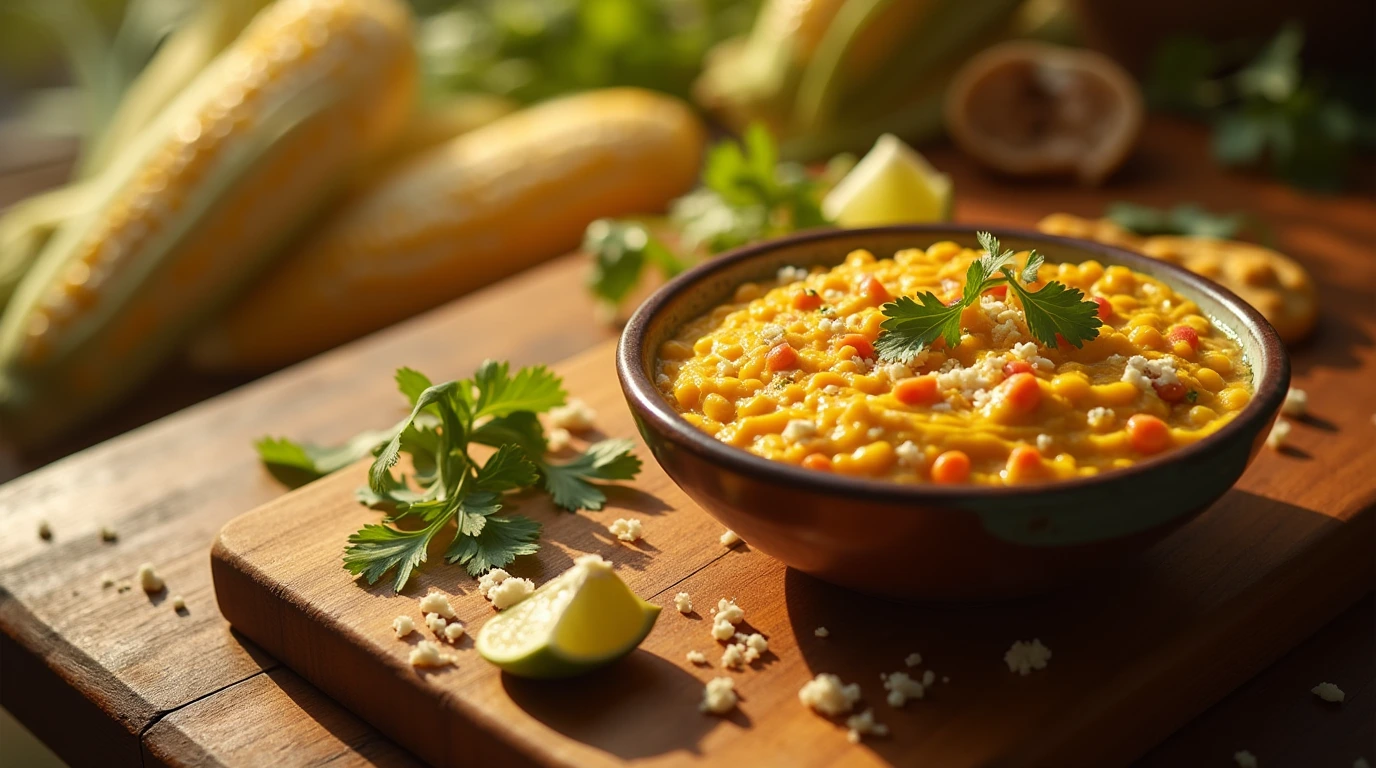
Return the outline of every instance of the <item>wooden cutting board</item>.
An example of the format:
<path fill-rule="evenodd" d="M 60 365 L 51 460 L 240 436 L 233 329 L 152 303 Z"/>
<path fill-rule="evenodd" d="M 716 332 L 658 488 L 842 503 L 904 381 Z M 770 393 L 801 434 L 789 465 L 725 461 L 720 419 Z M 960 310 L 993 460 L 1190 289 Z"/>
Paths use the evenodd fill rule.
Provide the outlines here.
<path fill-rule="evenodd" d="M 633 590 L 665 608 L 644 645 L 625 660 L 582 679 L 538 683 L 505 676 L 478 657 L 469 638 L 459 644 L 457 667 L 419 672 L 406 663 L 409 650 L 428 630 L 398 641 L 389 625 L 399 613 L 420 618 L 415 598 L 434 586 L 446 593 L 472 634 L 494 613 L 461 568 L 443 565 L 436 550 L 404 595 L 353 581 L 339 563 L 346 536 L 379 515 L 353 502 L 353 490 L 365 482 L 365 462 L 307 486 L 228 523 L 212 551 L 212 568 L 220 609 L 236 629 L 422 758 L 436 765 L 523 764 L 582 766 L 640 764 L 1040 766 L 1110 765 L 1129 761 L 1281 654 L 1371 587 L 1375 478 L 1370 451 L 1372 396 L 1344 401 L 1341 414 L 1320 391 L 1311 393 L 1315 418 L 1296 427 L 1294 453 L 1264 452 L 1237 487 L 1204 515 L 1113 576 L 1045 598 L 981 605 L 908 605 L 860 595 L 795 572 L 747 546 L 728 551 L 717 541 L 723 527 L 693 505 L 638 445 L 646 469 L 631 487 L 613 490 L 603 511 L 565 514 L 534 496 L 514 505 L 545 524 L 541 553 L 510 568 L 540 583 L 563 571 L 580 552 L 610 557 Z M 819 671 L 862 685 L 864 700 L 893 734 L 852 746 L 843 727 L 800 706 L 796 691 Z M 597 409 L 599 429 L 608 436 L 636 434 L 615 380 L 610 343 L 558 366 L 570 391 Z M 710 609 L 719 597 L 734 597 L 745 610 L 747 625 L 769 638 L 770 652 L 752 669 L 728 673 L 717 667 L 721 647 L 709 637 Z M 905 669 L 904 658 L 915 650 L 944 683 L 899 711 L 886 705 L 879 674 Z M 1013 640 L 1041 639 L 1055 653 L 1048 668 L 1023 678 L 1008 672 L 1001 658 Z M 703 682 L 722 673 L 735 678 L 742 699 L 738 711 L 723 719 L 698 713 Z M 645 538 L 627 546 L 605 532 L 610 521 L 631 515 L 644 521 Z M 683 617 L 672 606 L 676 592 L 689 591 L 698 612 Z M 706 651 L 714 666 L 694 667 L 684 658 L 691 649 Z"/>

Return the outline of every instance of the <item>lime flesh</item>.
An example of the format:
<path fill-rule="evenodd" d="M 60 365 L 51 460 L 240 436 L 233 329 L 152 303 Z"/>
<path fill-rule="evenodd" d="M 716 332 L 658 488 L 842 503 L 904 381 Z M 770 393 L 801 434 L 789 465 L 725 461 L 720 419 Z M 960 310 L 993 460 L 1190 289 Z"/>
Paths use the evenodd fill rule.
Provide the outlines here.
<path fill-rule="evenodd" d="M 626 656 L 648 635 L 661 609 L 640 599 L 615 574 L 610 563 L 596 556 L 579 557 L 574 566 L 534 592 L 530 596 L 487 621 L 477 636 L 476 649 L 486 660 L 512 675 L 535 678 L 569 677 L 581 674 Z"/>
<path fill-rule="evenodd" d="M 949 177 L 936 171 L 921 155 L 895 136 L 886 134 L 879 138 L 874 147 L 824 198 L 822 206 L 824 214 L 841 226 L 851 228 L 906 223 L 922 223 L 950 221 L 954 186 Z"/>

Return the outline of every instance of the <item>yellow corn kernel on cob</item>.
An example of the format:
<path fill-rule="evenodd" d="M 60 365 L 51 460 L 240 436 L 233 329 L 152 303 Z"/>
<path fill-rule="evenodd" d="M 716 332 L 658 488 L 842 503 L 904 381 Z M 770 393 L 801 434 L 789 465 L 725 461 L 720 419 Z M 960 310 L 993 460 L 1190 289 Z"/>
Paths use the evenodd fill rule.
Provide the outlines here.
<path fill-rule="evenodd" d="M 292 362 L 397 321 L 578 246 L 586 225 L 597 218 L 660 209 L 692 185 L 698 173 L 704 136 L 702 125 L 684 103 L 663 95 L 630 88 L 588 92 L 541 104 L 501 119 L 419 155 L 340 208 L 224 317 L 197 340 L 190 351 L 193 362 L 211 370 L 258 369 Z"/>
<path fill-rule="evenodd" d="M 237 41 L 212 62 L 99 178 L 101 204 L 62 225 L 22 280 L 0 321 L 0 415 L 6 432 L 37 441 L 109 403 L 141 381 L 210 315 L 234 297 L 300 223 L 308 219 L 360 161 L 388 142 L 406 121 L 414 95 L 416 70 L 409 12 L 402 0 L 280 0 L 257 16 Z"/>

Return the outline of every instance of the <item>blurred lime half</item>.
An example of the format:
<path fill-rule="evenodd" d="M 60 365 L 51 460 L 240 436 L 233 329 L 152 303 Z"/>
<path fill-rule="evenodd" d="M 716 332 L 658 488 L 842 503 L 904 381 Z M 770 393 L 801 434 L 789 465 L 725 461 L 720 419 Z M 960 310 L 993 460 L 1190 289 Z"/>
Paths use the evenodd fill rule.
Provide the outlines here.
<path fill-rule="evenodd" d="M 661 608 L 641 600 L 616 576 L 611 563 L 594 554 L 578 558 L 570 569 L 536 590 L 527 598 L 490 619 L 477 635 L 476 648 L 482 657 L 508 673 L 522 677 L 541 678 L 567 677 L 581 674 L 621 658 L 636 648 L 652 628 Z"/>
<path fill-rule="evenodd" d="M 851 228 L 906 223 L 921 223 L 950 221 L 954 186 L 949 177 L 936 171 L 920 154 L 894 135 L 886 134 L 879 138 L 874 147 L 825 197 L 822 204 L 823 214 L 841 226 Z"/>

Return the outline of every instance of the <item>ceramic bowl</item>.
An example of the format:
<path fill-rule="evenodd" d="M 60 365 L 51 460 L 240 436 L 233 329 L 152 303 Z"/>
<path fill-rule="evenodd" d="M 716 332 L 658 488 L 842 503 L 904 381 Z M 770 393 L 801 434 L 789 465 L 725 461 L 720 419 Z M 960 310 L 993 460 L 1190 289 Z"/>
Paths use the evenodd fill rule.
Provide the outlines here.
<path fill-rule="evenodd" d="M 623 332 L 616 356 L 620 384 L 640 431 L 659 465 L 697 504 L 752 546 L 803 572 L 844 586 L 906 599 L 987 599 L 1039 592 L 1119 562 L 1144 549 L 1207 508 L 1234 484 L 1262 445 L 1289 386 L 1290 366 L 1280 339 L 1260 314 L 1225 288 L 1178 267 L 1114 247 L 1026 231 L 992 229 L 1006 248 L 1041 250 L 1049 262 L 1097 260 L 1106 266 L 1119 264 L 1160 279 L 1196 303 L 1215 325 L 1238 340 L 1253 373 L 1254 397 L 1233 420 L 1206 439 L 1098 476 L 1016 487 L 911 485 L 811 471 L 766 459 L 719 442 L 682 419 L 653 383 L 657 348 L 682 325 L 728 299 L 741 282 L 771 279 L 781 266 L 835 266 L 853 249 L 866 248 L 882 259 L 899 250 L 949 240 L 976 248 L 975 227 L 948 225 L 911 225 L 864 229 L 812 231 L 739 249 L 686 271 L 662 287 L 636 311 Z"/>

